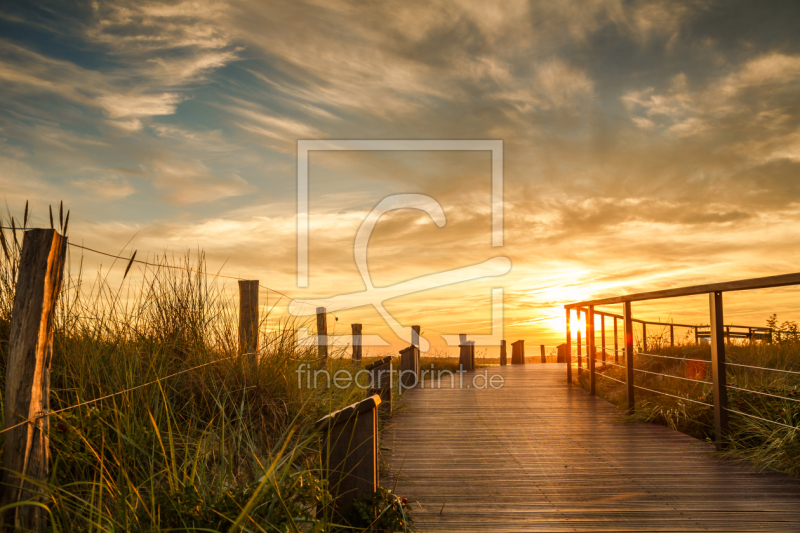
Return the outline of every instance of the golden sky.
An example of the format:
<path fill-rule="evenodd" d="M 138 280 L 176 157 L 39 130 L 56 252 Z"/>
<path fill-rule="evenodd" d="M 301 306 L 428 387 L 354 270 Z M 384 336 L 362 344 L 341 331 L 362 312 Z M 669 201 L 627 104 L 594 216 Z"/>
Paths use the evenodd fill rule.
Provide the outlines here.
<path fill-rule="evenodd" d="M 386 301 L 386 307 L 403 325 L 421 324 L 436 347 L 441 333 L 489 334 L 491 288 L 504 288 L 504 337 L 548 346 L 561 342 L 564 303 L 594 297 L 797 271 L 800 182 L 800 69 L 799 8 L 795 3 L 598 1 L 550 2 L 381 2 L 212 2 L 4 3 L 0 10 L 0 191 L 16 217 L 29 199 L 37 222 L 46 223 L 46 205 L 63 200 L 71 208 L 70 239 L 103 250 L 141 256 L 203 248 L 211 269 L 263 282 L 296 298 L 323 298 L 365 289 L 354 261 L 353 238 L 366 215 L 388 194 L 426 194 L 442 205 L 447 223 L 440 228 L 421 211 L 401 210 L 384 214 L 371 237 L 368 255 L 371 278 L 378 288 L 506 256 L 513 266 L 504 276 L 428 290 Z M 491 247 L 491 157 L 489 152 L 313 152 L 309 160 L 310 280 L 308 288 L 297 288 L 297 141 L 328 139 L 490 139 L 503 141 L 504 247 Z M 729 321 L 760 326 L 773 311 L 782 319 L 797 318 L 797 291 L 782 289 L 726 297 Z M 635 305 L 638 317 L 707 323 L 707 300 L 698 298 Z M 347 332 L 349 322 L 365 322 L 365 333 L 381 333 L 382 321 L 371 307 L 338 312 L 337 331 Z M 87 254 L 85 263 L 109 266 L 109 260 Z"/>

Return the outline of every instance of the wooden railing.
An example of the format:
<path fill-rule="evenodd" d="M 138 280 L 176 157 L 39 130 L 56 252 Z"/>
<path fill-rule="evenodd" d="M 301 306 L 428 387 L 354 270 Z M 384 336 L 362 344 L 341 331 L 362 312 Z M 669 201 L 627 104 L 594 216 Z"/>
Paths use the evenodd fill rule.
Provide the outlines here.
<path fill-rule="evenodd" d="M 589 376 L 589 393 L 596 395 L 596 376 L 595 315 L 603 316 L 613 316 L 615 332 L 618 318 L 622 320 L 624 329 L 625 381 L 628 411 L 635 410 L 635 391 L 637 387 L 634 382 L 634 358 L 635 354 L 633 328 L 634 321 L 641 323 L 644 328 L 642 356 L 646 350 L 646 326 L 654 322 L 633 319 L 632 314 L 632 302 L 705 294 L 709 295 L 709 326 L 670 324 L 660 324 L 675 327 L 694 327 L 696 343 L 700 335 L 698 328 L 706 328 L 710 343 L 714 422 L 715 446 L 719 449 L 725 448 L 729 430 L 728 417 L 730 412 L 745 416 L 753 416 L 729 408 L 727 398 L 725 342 L 733 336 L 743 332 L 731 332 L 732 328 L 747 328 L 750 340 L 771 333 L 770 328 L 755 328 L 744 326 L 724 325 L 723 292 L 761 289 L 795 285 L 800 285 L 800 273 L 750 279 L 631 294 L 572 303 L 564 306 L 566 313 L 566 354 L 572 355 L 571 314 L 574 309 L 580 319 L 580 312 L 586 313 L 586 340 Z M 623 304 L 622 316 L 594 310 L 597 305 Z M 567 364 L 567 381 L 572 384 L 572 361 Z M 775 369 L 753 367 L 769 371 L 782 371 Z M 615 354 L 619 352 L 615 335 Z M 674 344 L 674 328 L 670 337 Z M 580 331 L 577 340 L 580 347 Z M 605 359 L 605 348 L 602 355 Z"/>

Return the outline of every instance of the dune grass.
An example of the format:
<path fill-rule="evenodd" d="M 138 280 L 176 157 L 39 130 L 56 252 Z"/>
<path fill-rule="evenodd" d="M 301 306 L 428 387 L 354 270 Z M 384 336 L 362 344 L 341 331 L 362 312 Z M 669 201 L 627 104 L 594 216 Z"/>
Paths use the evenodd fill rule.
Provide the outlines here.
<path fill-rule="evenodd" d="M 747 459 L 758 469 L 770 469 L 800 476 L 800 402 L 800 375 L 732 366 L 727 366 L 728 407 L 745 415 L 730 413 L 730 444 L 726 454 Z M 633 368 L 653 373 L 636 372 L 634 382 L 638 386 L 680 397 L 674 398 L 636 389 L 636 412 L 630 419 L 662 424 L 700 439 L 712 441 L 714 437 L 713 408 L 690 401 L 714 404 L 711 383 L 699 383 L 695 381 L 711 382 L 710 349 L 707 344 L 684 343 L 670 348 L 666 335 L 648 335 L 648 355 L 635 355 Z M 774 342 L 726 343 L 726 358 L 728 363 L 800 372 L 800 342 L 793 336 Z M 627 406 L 624 386 L 603 377 L 607 376 L 625 382 L 625 370 L 608 364 L 603 365 L 598 354 L 597 394 L 622 407 Z M 588 372 L 584 371 L 579 379 L 574 372 L 575 379 L 588 391 Z M 767 396 L 736 389 L 746 389 L 772 395 Z M 613 354 L 607 354 L 607 362 L 614 363 Z M 620 353 L 619 364 L 624 366 L 624 356 Z M 642 352 L 640 344 L 635 351 Z"/>
<path fill-rule="evenodd" d="M 319 364 L 315 348 L 297 346 L 294 333 L 299 324 L 261 314 L 261 346 L 252 365 L 252 356 L 238 354 L 236 293 L 215 277 L 174 268 L 183 267 L 205 272 L 203 253 L 168 262 L 162 259 L 160 267 L 134 267 L 120 286 L 111 286 L 106 269 L 88 278 L 83 269 L 66 273 L 56 315 L 51 378 L 51 411 L 77 406 L 51 415 L 51 478 L 39 487 L 50 514 L 50 527 L 56 531 L 359 531 L 370 525 L 356 516 L 347 524 L 332 511 L 331 497 L 323 480 L 319 441 L 312 424 L 321 417 L 365 397 L 361 388 L 300 387 L 296 371 L 300 364 Z M 7 343 L 22 234 L 6 231 L 0 252 L 0 390 L 4 392 Z M 387 517 L 398 510 L 399 500 L 385 492 L 376 505 L 388 505 Z M 330 370 L 353 366 L 333 353 L 328 362 Z M 393 530 L 409 523 L 385 527 L 392 521 L 383 519 L 377 530 Z M 123 271 L 126 264 L 112 266 Z"/>

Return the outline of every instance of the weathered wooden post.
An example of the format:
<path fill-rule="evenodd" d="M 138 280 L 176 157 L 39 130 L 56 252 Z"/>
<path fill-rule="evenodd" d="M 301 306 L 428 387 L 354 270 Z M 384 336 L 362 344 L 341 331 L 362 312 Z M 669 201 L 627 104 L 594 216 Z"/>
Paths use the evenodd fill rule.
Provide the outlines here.
<path fill-rule="evenodd" d="M 512 364 L 525 364 L 524 340 L 518 340 L 512 344 Z"/>
<path fill-rule="evenodd" d="M 19 267 L 9 334 L 5 387 L 4 419 L 6 429 L 4 437 L 2 487 L 0 491 L 0 507 L 27 501 L 35 501 L 40 492 L 34 483 L 21 479 L 20 475 L 42 482 L 47 480 L 49 472 L 49 386 L 53 339 L 53 317 L 61 286 L 68 239 L 52 229 L 36 229 L 25 232 Z M 9 509 L 2 515 L 2 523 L 9 529 L 14 528 L 33 531 L 43 531 L 46 527 L 47 511 L 38 505 L 21 505 Z"/>
<path fill-rule="evenodd" d="M 695 345 L 699 345 L 699 341 L 698 328 L 699 327 L 695 326 L 694 329 Z"/>
<path fill-rule="evenodd" d="M 325 365 L 327 362 L 328 351 L 327 342 L 326 308 L 324 307 L 318 307 L 316 310 L 317 338 L 319 360 L 321 365 Z"/>
<path fill-rule="evenodd" d="M 581 311 L 579 307 L 576 311 L 577 321 L 578 326 L 576 330 L 577 362 L 578 378 L 580 379 L 582 372 L 582 331 L 580 328 L 580 323 Z"/>
<path fill-rule="evenodd" d="M 362 357 L 362 324 L 351 324 L 352 338 L 352 359 L 355 361 L 361 361 Z"/>
<path fill-rule="evenodd" d="M 412 340 L 411 344 L 419 349 L 420 345 L 420 335 L 421 329 L 419 325 L 413 325 L 412 328 Z"/>
<path fill-rule="evenodd" d="M 402 385 L 406 388 L 414 387 L 418 384 L 420 368 L 419 367 L 419 350 L 417 347 L 412 345 L 400 351 L 401 359 L 401 367 L 400 372 Z"/>
<path fill-rule="evenodd" d="M 566 311 L 566 349 L 565 347 L 566 354 L 565 361 L 567 364 L 567 381 L 570 385 L 572 382 L 572 355 L 571 346 L 572 342 L 571 335 L 571 326 L 570 322 L 571 314 L 571 309 L 568 308 Z"/>
<path fill-rule="evenodd" d="M 506 340 L 501 340 L 500 353 L 500 366 L 506 366 L 507 364 L 507 353 Z"/>
<path fill-rule="evenodd" d="M 372 496 L 378 488 L 378 420 L 377 409 L 381 402 L 381 397 L 374 395 L 362 401 L 330 414 L 317 422 L 315 426 L 322 434 L 322 452 L 328 487 L 335 500 L 339 513 L 345 514 L 349 511 L 353 501 L 363 496 Z"/>
<path fill-rule="evenodd" d="M 646 353 L 647 351 L 647 330 L 646 326 L 647 326 L 646 322 L 642 321 L 641 323 L 642 325 L 642 329 L 643 333 L 642 338 L 642 352 Z"/>
<path fill-rule="evenodd" d="M 618 353 L 619 355 L 618 338 L 618 329 L 617 318 L 615 315 L 614 320 L 614 354 L 615 364 L 619 364 L 619 360 Z"/>
<path fill-rule="evenodd" d="M 239 323 L 238 330 L 240 354 L 246 357 L 246 361 L 254 369 L 257 362 L 257 353 L 259 346 L 259 280 L 241 280 L 238 282 L 239 288 Z"/>
<path fill-rule="evenodd" d="M 635 407 L 634 384 L 634 338 L 632 312 L 631 302 L 624 302 L 623 320 L 624 324 L 625 361 L 626 369 L 626 386 L 628 409 L 630 413 L 634 413 Z"/>
<path fill-rule="evenodd" d="M 605 314 L 600 313 L 601 323 L 601 340 L 602 362 L 605 363 L 606 359 L 606 345 L 605 322 Z"/>
<path fill-rule="evenodd" d="M 712 385 L 714 409 L 714 427 L 715 433 L 714 442 L 717 449 L 722 451 L 727 445 L 727 438 L 729 429 L 728 418 L 727 385 L 725 349 L 725 334 L 723 310 L 723 298 L 721 292 L 713 292 L 708 294 L 710 299 L 710 334 L 712 373 Z"/>
<path fill-rule="evenodd" d="M 547 363 L 547 360 L 545 350 L 545 345 L 540 345 L 541 353 L 541 363 Z"/>
<path fill-rule="evenodd" d="M 370 374 L 370 387 L 368 390 L 369 395 L 378 395 L 382 402 L 379 410 L 392 417 L 392 356 L 387 356 L 364 367 Z"/>
<path fill-rule="evenodd" d="M 587 345 L 587 349 L 589 360 L 589 367 L 590 395 L 596 395 L 596 373 L 595 369 L 596 363 L 596 358 L 594 312 L 594 306 L 589 305 L 587 312 L 587 331 L 586 335 Z"/>
<path fill-rule="evenodd" d="M 674 325 L 671 324 L 670 327 L 670 346 L 673 347 L 674 347 Z"/>
<path fill-rule="evenodd" d="M 474 343 L 466 340 L 466 334 L 459 334 L 459 347 L 460 351 L 459 356 L 459 365 L 460 369 L 469 371 L 474 370 Z"/>

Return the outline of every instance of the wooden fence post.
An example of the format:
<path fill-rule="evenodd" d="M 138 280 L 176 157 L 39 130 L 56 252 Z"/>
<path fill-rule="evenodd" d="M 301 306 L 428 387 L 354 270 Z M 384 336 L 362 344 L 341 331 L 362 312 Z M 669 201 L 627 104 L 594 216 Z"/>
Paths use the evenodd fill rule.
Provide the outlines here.
<path fill-rule="evenodd" d="M 566 311 L 566 356 L 565 360 L 567 364 L 567 381 L 570 385 L 572 382 L 572 355 L 571 346 L 572 342 L 571 335 L 571 326 L 570 322 L 571 314 L 571 309 L 568 308 Z"/>
<path fill-rule="evenodd" d="M 470 346 L 474 344 L 466 340 L 466 334 L 460 334 L 459 339 L 460 343 L 459 364 L 460 369 L 469 371 L 474 370 L 474 349 Z"/>
<path fill-rule="evenodd" d="M 633 414 L 635 407 L 634 382 L 634 338 L 632 312 L 631 302 L 624 302 L 623 320 L 624 322 L 624 340 L 625 346 L 624 351 L 625 355 L 626 375 L 626 384 L 628 411 Z"/>
<path fill-rule="evenodd" d="M 412 340 L 411 344 L 419 349 L 420 345 L 420 332 L 421 330 L 419 325 L 416 325 L 412 326 Z"/>
<path fill-rule="evenodd" d="M 378 422 L 377 409 L 381 402 L 380 396 L 374 395 L 362 401 L 330 414 L 316 422 L 315 428 L 322 432 L 323 458 L 329 489 L 334 498 L 339 512 L 345 514 L 349 511 L 353 501 L 362 496 L 372 496 L 378 488 Z"/>
<path fill-rule="evenodd" d="M 62 280 L 68 239 L 51 229 L 38 229 L 25 232 L 13 305 L 8 344 L 4 405 L 5 427 L 9 428 L 4 435 L 2 487 L 0 494 L 0 506 L 36 499 L 39 492 L 35 484 L 20 479 L 19 474 L 40 481 L 46 481 L 49 473 L 49 386 L 53 339 L 53 318 Z M 34 531 L 44 531 L 48 514 L 42 507 L 31 505 L 22 505 L 6 511 L 2 517 L 2 523 L 8 527 Z"/>
<path fill-rule="evenodd" d="M 699 345 L 699 341 L 698 328 L 699 327 L 695 326 L 694 329 L 695 345 Z"/>
<path fill-rule="evenodd" d="M 673 347 L 674 347 L 674 325 L 670 325 L 670 346 Z"/>
<path fill-rule="evenodd" d="M 364 367 L 370 374 L 370 387 L 367 392 L 371 395 L 377 394 L 382 400 L 380 410 L 392 417 L 392 356 L 387 356 Z"/>
<path fill-rule="evenodd" d="M 606 345 L 605 322 L 605 315 L 600 313 L 601 323 L 601 338 L 602 362 L 605 363 L 606 359 Z"/>
<path fill-rule="evenodd" d="M 500 365 L 502 366 L 506 366 L 507 364 L 507 353 L 506 340 L 501 340 L 500 353 Z"/>
<path fill-rule="evenodd" d="M 355 324 L 351 324 L 352 338 L 352 359 L 355 361 L 361 361 L 362 357 L 362 324 L 357 324 L 353 323 Z"/>
<path fill-rule="evenodd" d="M 618 335 L 618 326 L 617 322 L 618 320 L 616 316 L 614 318 L 614 354 L 615 364 L 619 364 L 619 359 L 618 354 L 619 356 Z"/>
<path fill-rule="evenodd" d="M 326 307 L 318 307 L 316 311 L 317 335 L 318 353 L 321 366 L 322 365 L 326 364 L 328 355 L 327 338 L 326 311 Z"/>
<path fill-rule="evenodd" d="M 577 358 L 577 362 L 578 378 L 580 379 L 582 372 L 582 332 L 580 328 L 580 323 L 581 311 L 579 307 L 576 311 L 578 326 L 576 329 L 576 336 Z"/>
<path fill-rule="evenodd" d="M 721 292 L 713 292 L 708 294 L 710 299 L 710 330 L 712 374 L 712 384 L 714 407 L 714 415 L 715 445 L 718 450 L 724 449 L 727 445 L 728 427 L 728 412 L 725 349 L 725 334 L 723 310 L 723 298 Z"/>
<path fill-rule="evenodd" d="M 419 349 L 415 346 L 412 345 L 400 351 L 401 359 L 401 366 L 400 370 L 401 376 L 401 382 L 406 389 L 418 385 L 420 373 L 419 362 Z"/>
<path fill-rule="evenodd" d="M 259 280 L 241 280 L 238 282 L 239 288 L 239 325 L 238 329 L 240 354 L 246 355 L 246 362 L 254 368 L 257 361 L 257 353 L 259 346 Z"/>
<path fill-rule="evenodd" d="M 524 340 L 518 340 L 512 344 L 512 364 L 525 364 Z"/>
<path fill-rule="evenodd" d="M 546 355 L 545 350 L 545 345 L 540 345 L 541 353 L 541 363 L 547 363 Z"/>
<path fill-rule="evenodd" d="M 596 361 L 595 333 L 594 326 L 594 306 L 589 306 L 587 313 L 587 332 L 586 336 L 587 342 L 587 350 L 589 359 L 590 385 L 590 395 L 596 395 L 596 373 L 595 369 Z"/>

